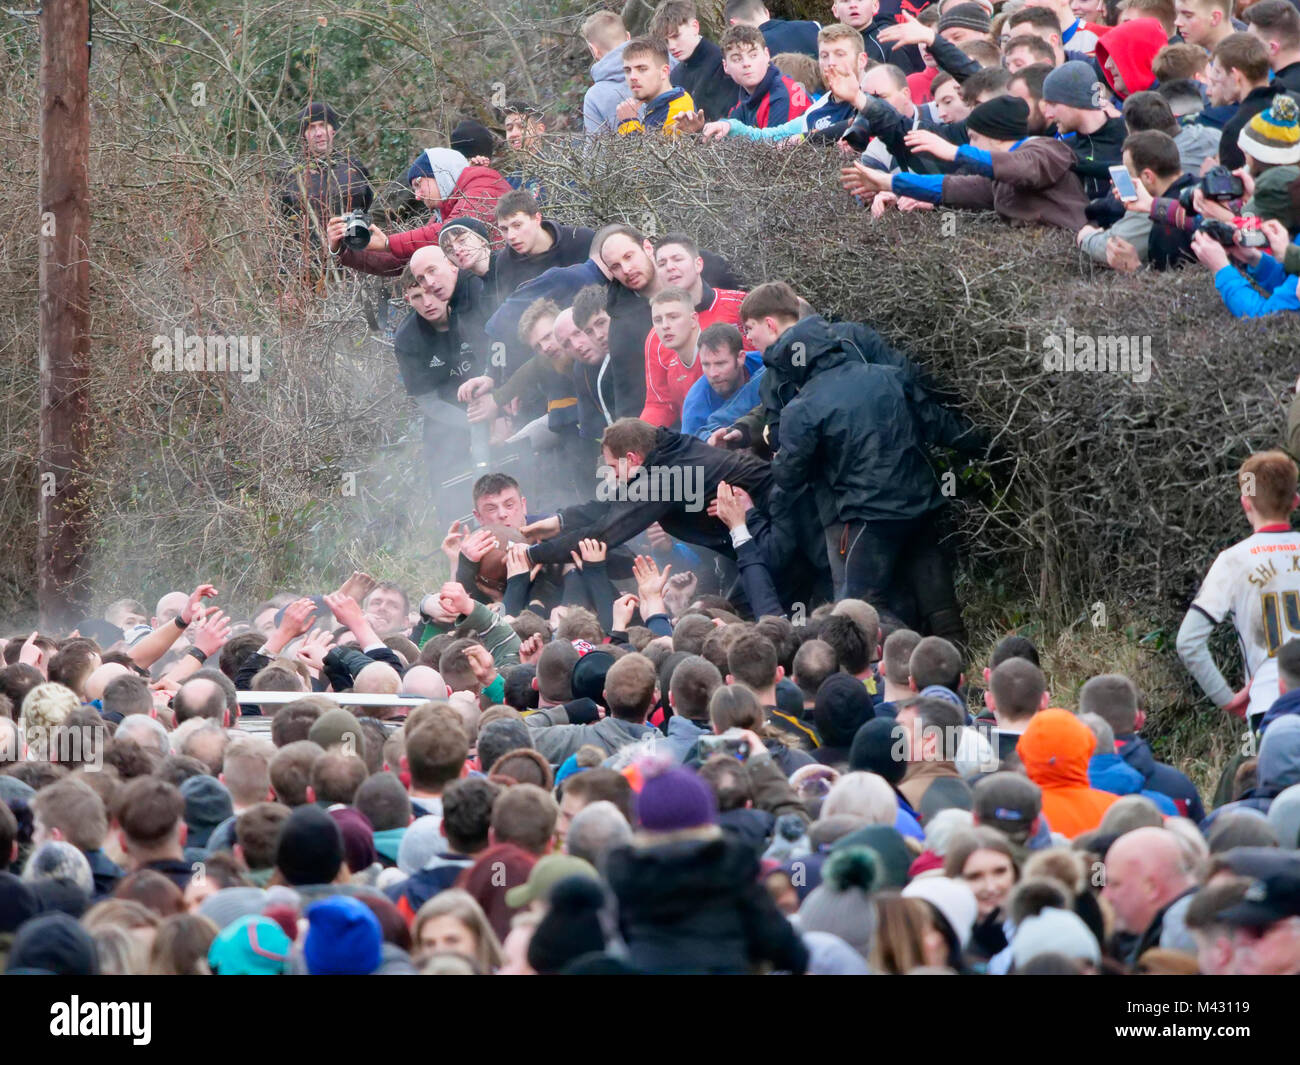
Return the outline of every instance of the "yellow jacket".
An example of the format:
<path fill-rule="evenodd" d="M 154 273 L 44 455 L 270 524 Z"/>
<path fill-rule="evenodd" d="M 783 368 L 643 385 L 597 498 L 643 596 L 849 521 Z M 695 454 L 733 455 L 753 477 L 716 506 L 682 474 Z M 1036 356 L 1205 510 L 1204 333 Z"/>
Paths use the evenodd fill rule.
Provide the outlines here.
<path fill-rule="evenodd" d="M 686 90 L 680 87 L 675 87 L 661 94 L 644 106 L 642 117 L 626 120 L 620 123 L 617 132 L 621 135 L 650 131 L 659 131 L 669 136 L 677 135 L 676 122 L 679 115 L 695 110 L 692 98 Z"/>

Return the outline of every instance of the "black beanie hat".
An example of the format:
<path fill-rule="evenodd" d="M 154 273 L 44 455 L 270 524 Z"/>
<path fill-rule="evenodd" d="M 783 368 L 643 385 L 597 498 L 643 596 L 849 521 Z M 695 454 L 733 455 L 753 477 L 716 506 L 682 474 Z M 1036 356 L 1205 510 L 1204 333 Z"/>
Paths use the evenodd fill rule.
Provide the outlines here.
<path fill-rule="evenodd" d="M 605 677 L 616 659 L 609 652 L 598 650 L 588 651 L 575 665 L 572 676 L 572 691 L 575 700 L 585 698 L 589 699 L 609 709 L 604 693 Z"/>
<path fill-rule="evenodd" d="M 461 120 L 453 130 L 450 136 L 450 147 L 464 155 L 467 160 L 479 156 L 491 157 L 494 147 L 493 136 L 486 126 L 474 120 Z"/>
<path fill-rule="evenodd" d="M 86 976 L 98 975 L 97 953 L 93 939 L 77 920 L 65 913 L 58 912 L 46 914 L 28 921 L 18 931 L 9 950 L 6 967 L 9 972 L 19 971 L 51 973 L 57 975 Z"/>
<path fill-rule="evenodd" d="M 539 974 L 557 974 L 578 957 L 607 949 L 599 914 L 606 901 L 601 884 L 584 876 L 572 876 L 558 882 L 551 891 L 548 910 L 535 929 L 528 946 L 528 964 Z"/>
<path fill-rule="evenodd" d="M 879 775 L 892 785 L 897 785 L 906 771 L 906 761 L 901 757 L 894 757 L 897 741 L 894 734 L 895 722 L 888 717 L 877 717 L 863 724 L 854 737 L 850 748 L 849 767 L 851 771 L 867 771 Z"/>
<path fill-rule="evenodd" d="M 1018 97 L 1007 95 L 1001 95 L 978 105 L 968 116 L 966 122 L 968 130 L 1000 141 L 1015 141 L 1025 138 L 1028 134 L 1029 107 L 1027 103 Z"/>
<path fill-rule="evenodd" d="M 312 102 L 302 109 L 298 116 L 300 134 L 306 131 L 307 127 L 314 122 L 324 121 L 337 130 L 341 124 L 338 114 L 329 104 L 322 102 Z"/>
<path fill-rule="evenodd" d="M 445 237 L 448 241 L 457 230 L 466 230 L 474 233 L 491 245 L 495 238 L 485 222 L 471 216 L 461 216 L 444 223 L 439 233 L 439 245 L 446 249 L 443 243 Z"/>
<path fill-rule="evenodd" d="M 344 860 L 344 849 L 341 831 L 332 817 L 324 810 L 314 804 L 296 807 L 284 823 L 276 846 L 275 865 L 290 886 L 329 884 L 335 879 Z"/>
<path fill-rule="evenodd" d="M 816 694 L 813 717 L 823 744 L 834 747 L 850 746 L 862 724 L 872 719 L 874 711 L 872 700 L 861 680 L 846 673 L 836 673 L 826 678 Z"/>

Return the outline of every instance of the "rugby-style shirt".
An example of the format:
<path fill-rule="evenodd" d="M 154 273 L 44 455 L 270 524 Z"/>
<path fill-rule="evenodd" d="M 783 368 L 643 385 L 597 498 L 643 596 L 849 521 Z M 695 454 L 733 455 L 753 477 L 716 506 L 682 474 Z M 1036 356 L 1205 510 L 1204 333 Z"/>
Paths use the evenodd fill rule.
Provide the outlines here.
<path fill-rule="evenodd" d="M 1247 715 L 1265 711 L 1279 697 L 1276 655 L 1285 642 L 1300 636 L 1300 534 L 1281 525 L 1266 527 L 1220 553 L 1209 570 L 1191 606 L 1217 624 L 1231 617 L 1240 642 L 1248 680 L 1252 680 Z"/>
<path fill-rule="evenodd" d="M 671 429 L 679 423 L 685 398 L 692 385 L 703 376 L 698 354 L 690 366 L 684 365 L 676 352 L 661 343 L 656 332 L 652 328 L 645 340 L 646 402 L 640 418 L 655 425 Z M 746 293 L 739 290 L 715 289 L 702 282 L 702 298 L 694 309 L 698 312 L 700 332 L 719 321 L 739 326 L 740 307 Z"/>

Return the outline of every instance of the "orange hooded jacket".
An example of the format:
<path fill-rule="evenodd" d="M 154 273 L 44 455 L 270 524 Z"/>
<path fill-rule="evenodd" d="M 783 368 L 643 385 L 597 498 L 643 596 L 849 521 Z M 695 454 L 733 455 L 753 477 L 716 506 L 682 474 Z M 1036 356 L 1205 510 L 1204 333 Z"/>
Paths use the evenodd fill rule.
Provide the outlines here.
<path fill-rule="evenodd" d="M 1017 752 L 1029 776 L 1042 790 L 1042 812 L 1052 830 L 1071 839 L 1098 826 L 1106 810 L 1117 800 L 1118 796 L 1091 788 L 1088 779 L 1088 765 L 1096 743 L 1093 732 L 1072 713 L 1064 709 L 1052 708 L 1036 713 L 1017 744 Z"/>

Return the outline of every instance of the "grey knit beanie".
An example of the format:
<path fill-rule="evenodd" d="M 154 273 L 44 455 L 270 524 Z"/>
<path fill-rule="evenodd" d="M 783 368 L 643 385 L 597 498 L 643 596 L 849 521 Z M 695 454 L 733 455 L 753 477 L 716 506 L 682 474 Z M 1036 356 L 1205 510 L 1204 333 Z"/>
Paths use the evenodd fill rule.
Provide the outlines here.
<path fill-rule="evenodd" d="M 1077 60 L 1072 60 L 1051 71 L 1043 81 L 1042 100 L 1051 103 L 1057 103 L 1085 110 L 1098 110 L 1102 107 L 1103 94 L 1099 78 L 1091 64 Z"/>

